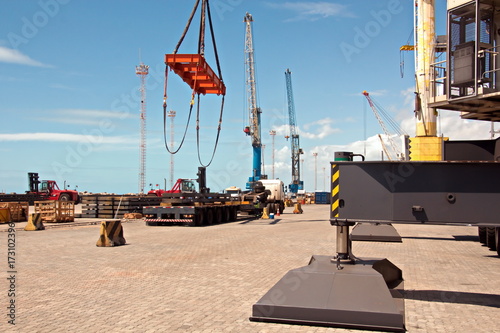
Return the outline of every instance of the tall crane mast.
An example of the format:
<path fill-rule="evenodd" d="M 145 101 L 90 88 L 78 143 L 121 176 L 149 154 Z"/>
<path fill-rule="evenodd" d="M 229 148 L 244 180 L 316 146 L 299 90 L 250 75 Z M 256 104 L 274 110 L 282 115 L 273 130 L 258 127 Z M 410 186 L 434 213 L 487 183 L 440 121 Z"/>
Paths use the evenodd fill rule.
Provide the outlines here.
<path fill-rule="evenodd" d="M 292 169 L 292 180 L 289 186 L 290 192 L 295 193 L 303 189 L 303 181 L 300 180 L 300 154 L 304 154 L 300 146 L 299 138 L 299 134 L 297 134 L 296 125 L 295 107 L 294 102 L 292 84 L 291 77 L 291 73 L 288 68 L 285 73 L 287 93 L 288 110 L 289 116 L 289 120 L 290 136 L 285 138 L 291 138 L 291 147 Z"/>
<path fill-rule="evenodd" d="M 251 125 L 244 128 L 245 133 L 251 137 L 253 152 L 253 158 L 252 175 L 246 185 L 247 189 L 253 188 L 253 184 L 262 177 L 261 170 L 262 147 L 261 136 L 261 109 L 257 105 L 257 96 L 255 70 L 255 64 L 252 27 L 253 18 L 251 14 L 247 13 L 245 14 L 244 21 L 246 29 L 245 40 L 245 65 L 246 81 L 249 115 L 249 125 Z"/>

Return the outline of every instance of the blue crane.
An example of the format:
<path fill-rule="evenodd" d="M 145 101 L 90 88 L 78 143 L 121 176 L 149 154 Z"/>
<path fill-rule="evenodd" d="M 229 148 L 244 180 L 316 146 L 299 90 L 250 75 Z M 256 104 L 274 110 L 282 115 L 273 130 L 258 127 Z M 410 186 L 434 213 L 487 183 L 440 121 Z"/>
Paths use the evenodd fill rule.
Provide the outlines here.
<path fill-rule="evenodd" d="M 303 181 L 300 180 L 300 154 L 304 154 L 300 146 L 299 138 L 299 134 L 297 134 L 296 123 L 295 108 L 293 94 L 291 75 L 291 72 L 288 68 L 285 73 L 286 80 L 287 96 L 288 105 L 289 121 L 290 135 L 285 138 L 291 138 L 292 174 L 292 180 L 289 186 L 289 191 L 296 194 L 299 190 L 303 190 Z"/>
<path fill-rule="evenodd" d="M 253 150 L 253 162 L 252 173 L 246 186 L 247 189 L 253 189 L 253 185 L 262 177 L 261 170 L 262 151 L 261 132 L 261 109 L 257 105 L 257 96 L 255 72 L 255 64 L 253 42 L 252 26 L 253 18 L 251 14 L 247 13 L 245 14 L 244 21 L 246 27 L 245 48 L 245 64 L 246 80 L 249 115 L 249 126 L 245 127 L 244 132 L 251 137 Z"/>

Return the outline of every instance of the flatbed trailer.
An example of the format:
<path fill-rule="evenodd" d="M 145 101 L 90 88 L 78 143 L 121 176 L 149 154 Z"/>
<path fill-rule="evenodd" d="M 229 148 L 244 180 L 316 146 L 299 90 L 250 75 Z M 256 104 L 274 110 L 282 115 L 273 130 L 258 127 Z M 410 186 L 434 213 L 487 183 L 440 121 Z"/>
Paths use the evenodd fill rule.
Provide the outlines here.
<path fill-rule="evenodd" d="M 228 194 L 212 193 L 164 193 L 162 197 L 162 202 L 160 206 L 147 206 L 143 208 L 144 220 L 147 226 L 170 225 L 183 225 L 194 226 L 209 225 L 236 221 L 238 213 L 258 214 L 263 210 L 258 207 L 255 207 L 253 203 L 248 201 L 242 201 Z"/>
<path fill-rule="evenodd" d="M 45 195 L 32 193 L 28 193 L 26 194 L 0 194 L 0 202 L 27 202 L 30 204 L 28 205 L 33 205 L 35 201 L 38 201 L 49 200 L 50 195 Z"/>

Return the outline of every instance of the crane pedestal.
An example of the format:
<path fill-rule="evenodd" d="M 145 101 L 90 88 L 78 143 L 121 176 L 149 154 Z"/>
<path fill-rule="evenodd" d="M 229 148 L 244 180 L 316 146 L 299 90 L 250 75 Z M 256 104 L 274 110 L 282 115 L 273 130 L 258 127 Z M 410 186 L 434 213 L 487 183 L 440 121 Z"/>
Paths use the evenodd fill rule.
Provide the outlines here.
<path fill-rule="evenodd" d="M 365 258 L 361 259 L 355 258 L 350 251 L 349 226 L 339 226 L 337 228 L 337 256 L 313 255 L 308 265 L 303 267 L 291 270 L 258 301 L 253 306 L 253 311 L 250 320 L 256 321 L 366 329 L 390 331 L 405 331 L 404 299 L 401 293 L 403 289 L 402 271 L 386 259 Z"/>

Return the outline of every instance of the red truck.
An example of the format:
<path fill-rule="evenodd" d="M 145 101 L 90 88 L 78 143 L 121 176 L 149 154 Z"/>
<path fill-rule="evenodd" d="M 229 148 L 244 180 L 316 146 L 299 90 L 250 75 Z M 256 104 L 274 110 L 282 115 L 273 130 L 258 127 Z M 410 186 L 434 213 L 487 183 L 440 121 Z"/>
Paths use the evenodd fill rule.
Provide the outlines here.
<path fill-rule="evenodd" d="M 72 201 L 76 204 L 80 202 L 80 197 L 78 192 L 74 190 L 64 189 L 61 190 L 55 180 L 45 180 L 39 181 L 38 173 L 28 173 L 29 183 L 29 190 L 24 194 L 4 194 L 0 195 L 0 202 L 5 202 L 24 201 L 32 204 L 36 201 L 49 200 Z"/>
<path fill-rule="evenodd" d="M 151 190 L 148 193 L 148 195 L 154 195 L 160 197 L 161 197 L 163 193 L 192 193 L 196 192 L 196 187 L 194 183 L 195 179 L 177 179 L 176 183 L 173 186 L 170 190 L 165 190 L 161 189 Z"/>

